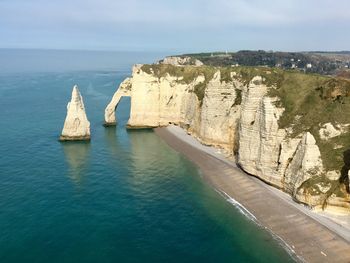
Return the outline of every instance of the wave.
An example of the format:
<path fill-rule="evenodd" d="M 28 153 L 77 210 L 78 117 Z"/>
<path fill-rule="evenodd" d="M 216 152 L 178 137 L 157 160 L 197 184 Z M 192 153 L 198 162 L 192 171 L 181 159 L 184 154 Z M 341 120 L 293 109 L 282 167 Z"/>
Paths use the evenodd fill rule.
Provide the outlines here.
<path fill-rule="evenodd" d="M 96 90 L 90 82 L 89 84 L 86 91 L 87 95 L 100 99 L 108 99 L 108 96 Z"/>
<path fill-rule="evenodd" d="M 257 222 L 257 220 L 255 216 L 246 208 L 240 203 L 236 200 L 230 196 L 225 192 L 220 190 L 216 190 L 220 195 L 224 197 L 227 201 L 233 205 L 238 209 L 240 213 L 244 215 L 249 219 L 255 222 Z"/>

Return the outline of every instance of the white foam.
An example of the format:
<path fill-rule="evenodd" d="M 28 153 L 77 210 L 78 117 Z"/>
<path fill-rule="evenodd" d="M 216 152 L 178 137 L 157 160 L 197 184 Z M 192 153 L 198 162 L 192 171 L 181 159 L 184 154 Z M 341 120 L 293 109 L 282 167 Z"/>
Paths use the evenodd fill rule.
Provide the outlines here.
<path fill-rule="evenodd" d="M 104 99 L 108 98 L 108 96 L 98 91 L 93 87 L 92 83 L 89 83 L 88 88 L 87 86 L 86 94 L 90 96 L 94 97 L 98 99 Z"/>
<path fill-rule="evenodd" d="M 246 208 L 243 205 L 223 191 L 217 190 L 217 192 L 221 195 L 226 198 L 226 200 L 232 204 L 244 215 L 249 219 L 255 222 L 257 222 L 257 220 L 255 216 Z"/>

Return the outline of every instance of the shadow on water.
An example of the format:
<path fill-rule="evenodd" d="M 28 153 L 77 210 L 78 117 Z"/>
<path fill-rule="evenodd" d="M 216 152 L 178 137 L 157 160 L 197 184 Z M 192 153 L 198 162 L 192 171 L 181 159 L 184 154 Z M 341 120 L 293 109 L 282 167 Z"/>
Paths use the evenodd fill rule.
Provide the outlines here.
<path fill-rule="evenodd" d="M 340 182 L 345 184 L 348 193 L 349 191 L 350 193 L 349 184 L 349 178 L 348 174 L 350 167 L 350 149 L 347 150 L 343 152 L 343 156 L 344 166 L 342 167 L 341 174 Z"/>
<path fill-rule="evenodd" d="M 89 157 L 90 153 L 90 142 L 62 142 L 61 144 L 62 146 L 66 161 L 69 166 L 69 168 L 68 175 L 73 182 L 78 185 L 82 184 L 81 183 L 84 178 L 85 170 L 87 166 L 88 162 L 87 161 Z"/>
<path fill-rule="evenodd" d="M 130 98 L 122 97 L 119 103 L 116 108 L 116 115 L 117 122 L 116 126 L 108 126 L 104 128 L 104 137 L 107 147 L 112 155 L 116 158 L 120 158 L 124 156 L 125 152 L 129 152 L 129 136 L 127 131 L 125 127 L 129 118 L 130 114 Z"/>
<path fill-rule="evenodd" d="M 104 130 L 105 140 L 108 146 L 113 150 L 117 144 L 116 135 L 117 127 L 115 126 L 106 126 L 108 127 L 104 127 Z"/>

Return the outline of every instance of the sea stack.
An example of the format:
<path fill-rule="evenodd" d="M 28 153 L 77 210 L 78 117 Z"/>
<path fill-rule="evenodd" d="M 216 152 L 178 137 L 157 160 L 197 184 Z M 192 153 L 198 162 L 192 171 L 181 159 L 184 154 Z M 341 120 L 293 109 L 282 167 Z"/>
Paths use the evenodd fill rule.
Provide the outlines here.
<path fill-rule="evenodd" d="M 67 106 L 67 113 L 62 133 L 60 137 L 60 141 L 71 141 L 90 140 L 90 123 L 87 118 L 83 101 L 82 97 L 80 93 L 77 85 L 74 85 L 72 92 L 71 100 Z"/>

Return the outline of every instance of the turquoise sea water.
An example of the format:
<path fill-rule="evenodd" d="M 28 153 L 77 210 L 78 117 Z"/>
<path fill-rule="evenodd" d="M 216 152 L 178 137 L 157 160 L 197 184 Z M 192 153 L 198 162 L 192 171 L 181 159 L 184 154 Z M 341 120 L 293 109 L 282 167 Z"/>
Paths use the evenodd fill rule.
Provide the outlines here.
<path fill-rule="evenodd" d="M 124 127 L 128 118 L 130 101 L 123 99 L 117 111 L 118 127 L 105 129 L 102 125 L 104 108 L 113 94 L 117 85 L 130 73 L 130 62 L 151 62 L 162 55 L 156 54 L 129 54 L 111 53 L 106 56 L 108 66 L 104 68 L 104 54 L 84 52 L 75 56 L 85 57 L 82 63 L 66 69 L 56 66 L 74 54 L 52 58 L 52 51 L 45 51 L 39 56 L 30 51 L 25 57 L 20 51 L 0 51 L 0 146 L 0 262 L 219 262 L 293 262 L 291 258 L 272 236 L 254 223 L 203 181 L 197 168 L 180 154 L 170 148 L 150 130 L 126 131 Z M 61 143 L 57 141 L 64 121 L 66 108 L 74 83 L 79 85 L 91 125 L 92 141 L 88 143 Z M 7 68 L 5 61 L 12 61 L 11 68 Z M 18 68 L 11 58 L 18 61 Z"/>

